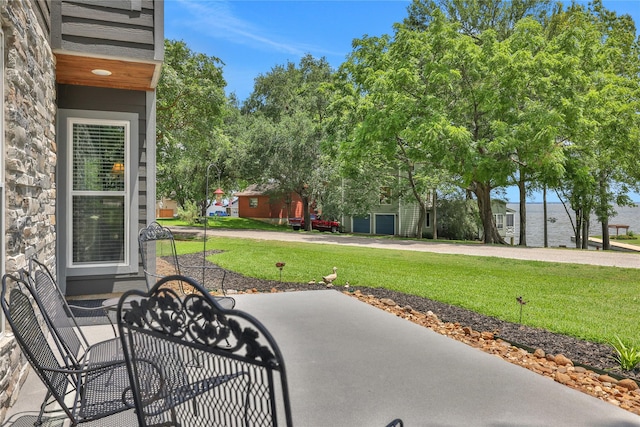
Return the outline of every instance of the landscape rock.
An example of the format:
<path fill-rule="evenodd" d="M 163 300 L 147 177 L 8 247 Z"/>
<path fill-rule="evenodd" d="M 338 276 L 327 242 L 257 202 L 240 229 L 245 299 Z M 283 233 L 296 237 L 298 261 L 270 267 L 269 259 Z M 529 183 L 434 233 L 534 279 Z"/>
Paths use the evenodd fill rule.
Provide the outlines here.
<path fill-rule="evenodd" d="M 619 381 L 618 380 L 608 375 L 604 374 L 603 374 L 599 376 L 598 379 L 600 382 L 605 383 L 615 384 Z"/>
<path fill-rule="evenodd" d="M 569 375 L 563 373 L 557 372 L 555 375 L 555 380 L 560 383 L 565 385 L 570 383 L 572 381 Z"/>
<path fill-rule="evenodd" d="M 558 365 L 563 366 L 573 366 L 573 362 L 565 356 L 563 354 L 559 354 L 555 356 L 554 360 Z"/>
<path fill-rule="evenodd" d="M 623 387 L 628 390 L 637 390 L 639 387 L 636 381 L 635 381 L 631 379 L 623 379 L 618 382 L 617 385 Z"/>

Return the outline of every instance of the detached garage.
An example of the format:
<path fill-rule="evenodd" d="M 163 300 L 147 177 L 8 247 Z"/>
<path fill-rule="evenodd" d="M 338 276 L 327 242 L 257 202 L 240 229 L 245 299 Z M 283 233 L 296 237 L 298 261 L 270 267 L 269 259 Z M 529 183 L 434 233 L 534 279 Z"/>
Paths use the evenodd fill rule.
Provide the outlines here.
<path fill-rule="evenodd" d="M 375 234 L 382 235 L 395 235 L 395 214 L 375 214 Z"/>
<path fill-rule="evenodd" d="M 352 227 L 353 233 L 357 233 L 370 234 L 371 232 L 371 224 L 370 215 L 363 217 L 353 217 L 352 221 L 354 222 Z"/>

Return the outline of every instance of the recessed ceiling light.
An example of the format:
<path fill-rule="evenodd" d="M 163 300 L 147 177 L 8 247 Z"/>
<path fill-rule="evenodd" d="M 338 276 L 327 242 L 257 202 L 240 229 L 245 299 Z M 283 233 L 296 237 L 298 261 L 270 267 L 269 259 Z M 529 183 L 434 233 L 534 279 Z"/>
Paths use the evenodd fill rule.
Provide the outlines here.
<path fill-rule="evenodd" d="M 101 69 L 95 69 L 91 71 L 93 72 L 92 73 L 99 76 L 109 76 L 113 73 L 112 72 L 107 70 Z"/>

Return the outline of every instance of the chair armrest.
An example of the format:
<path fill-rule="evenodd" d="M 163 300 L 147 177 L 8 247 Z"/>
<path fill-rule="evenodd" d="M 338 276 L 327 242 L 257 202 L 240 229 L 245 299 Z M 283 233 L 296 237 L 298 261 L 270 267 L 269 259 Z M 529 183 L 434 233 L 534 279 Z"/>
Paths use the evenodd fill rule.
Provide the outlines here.
<path fill-rule="evenodd" d="M 38 366 L 38 370 L 64 374 L 67 375 L 84 375 L 93 373 L 97 373 L 106 372 L 112 370 L 117 367 L 124 366 L 126 367 L 126 363 L 123 359 L 118 361 L 110 362 L 94 366 L 88 367 L 84 367 L 79 369 L 65 368 L 57 368 Z"/>
<path fill-rule="evenodd" d="M 114 333 L 114 337 L 117 336 L 117 329 L 115 326 L 115 310 L 117 307 L 117 299 L 113 305 L 104 305 L 104 304 L 94 307 L 89 307 L 67 303 L 68 306 L 72 313 L 76 318 L 105 318 L 111 326 Z M 110 317 L 110 311 L 112 315 Z"/>

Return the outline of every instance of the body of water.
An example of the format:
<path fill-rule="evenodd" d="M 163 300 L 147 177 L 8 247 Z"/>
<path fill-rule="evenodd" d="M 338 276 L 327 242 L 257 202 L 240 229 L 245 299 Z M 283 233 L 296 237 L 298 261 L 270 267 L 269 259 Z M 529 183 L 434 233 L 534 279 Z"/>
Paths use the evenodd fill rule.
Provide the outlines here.
<path fill-rule="evenodd" d="M 575 247 L 575 243 L 571 239 L 574 234 L 572 223 L 567 214 L 564 207 L 561 203 L 547 203 L 548 229 L 548 243 L 551 248 L 560 246 Z M 534 247 L 544 247 L 544 208 L 542 203 L 528 203 L 526 207 L 527 211 L 527 246 Z M 615 207 L 617 215 L 609 220 L 609 224 L 621 224 L 629 226 L 629 230 L 636 234 L 640 233 L 640 206 L 635 207 Z M 514 244 L 518 244 L 519 238 L 519 204 L 508 203 L 507 207 L 516 211 L 514 216 L 515 224 L 515 233 Z M 590 235 L 602 236 L 602 226 L 592 215 L 590 226 Z M 569 209 L 574 224 L 575 226 L 575 213 Z M 609 229 L 610 234 L 615 235 L 616 229 Z"/>

